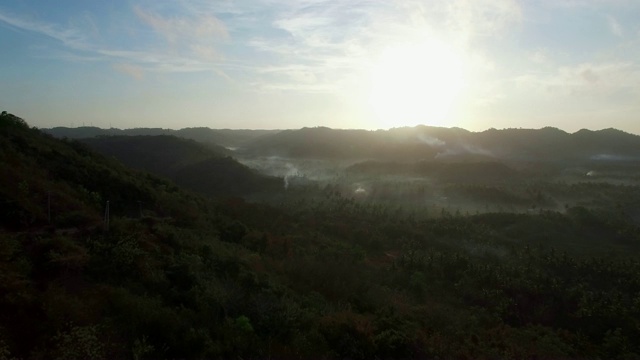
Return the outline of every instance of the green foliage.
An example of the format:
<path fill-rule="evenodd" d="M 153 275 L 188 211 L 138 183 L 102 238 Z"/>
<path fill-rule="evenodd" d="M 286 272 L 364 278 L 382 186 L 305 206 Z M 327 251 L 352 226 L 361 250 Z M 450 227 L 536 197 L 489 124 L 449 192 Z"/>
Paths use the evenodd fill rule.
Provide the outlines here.
<path fill-rule="evenodd" d="M 246 316 L 242 315 L 235 319 L 235 327 L 240 331 L 245 333 L 249 333 L 253 332 L 253 328 L 250 321 Z"/>

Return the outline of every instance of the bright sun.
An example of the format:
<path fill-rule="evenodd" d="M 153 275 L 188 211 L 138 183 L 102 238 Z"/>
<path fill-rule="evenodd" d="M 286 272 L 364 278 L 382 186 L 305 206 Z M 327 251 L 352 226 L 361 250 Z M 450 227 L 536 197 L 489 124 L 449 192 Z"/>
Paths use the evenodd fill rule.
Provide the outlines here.
<path fill-rule="evenodd" d="M 371 74 L 371 89 L 369 101 L 380 128 L 385 128 L 423 124 L 439 126 L 446 126 L 445 120 L 453 102 L 460 93 L 464 83 L 462 57 L 443 43 L 433 40 L 416 43 L 407 43 L 387 47 L 382 53 L 374 65 Z"/>

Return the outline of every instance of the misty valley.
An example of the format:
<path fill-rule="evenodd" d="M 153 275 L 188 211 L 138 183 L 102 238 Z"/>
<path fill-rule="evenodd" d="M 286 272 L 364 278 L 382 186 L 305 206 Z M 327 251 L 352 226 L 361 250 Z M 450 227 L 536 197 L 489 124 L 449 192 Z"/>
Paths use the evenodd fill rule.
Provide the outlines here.
<path fill-rule="evenodd" d="M 472 131 L 456 128 L 417 126 L 374 131 L 333 129 L 321 127 L 292 130 L 218 130 L 206 128 L 165 129 L 33 128 L 18 116 L 3 112 L 0 118 L 0 205 L 0 359 L 173 358 L 463 358 L 484 359 L 507 358 L 640 358 L 640 136 L 613 129 L 568 133 L 555 128 Z"/>

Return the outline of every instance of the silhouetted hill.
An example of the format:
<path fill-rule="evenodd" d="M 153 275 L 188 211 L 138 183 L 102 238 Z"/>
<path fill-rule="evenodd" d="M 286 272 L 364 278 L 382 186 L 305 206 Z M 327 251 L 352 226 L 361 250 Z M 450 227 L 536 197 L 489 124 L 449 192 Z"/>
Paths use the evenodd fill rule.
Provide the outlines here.
<path fill-rule="evenodd" d="M 477 134 L 476 138 L 472 140 L 479 146 L 485 147 L 501 158 L 513 160 L 562 161 L 581 161 L 631 158 L 640 158 L 640 137 L 635 135 L 612 129 L 593 131 L 584 129 L 572 134 L 567 133 L 561 130 L 547 127 L 539 130 L 527 129 L 513 129 L 497 130 L 493 129 Z"/>
<path fill-rule="evenodd" d="M 106 201 L 110 202 L 111 211 L 115 214 L 123 215 L 128 214 L 139 215 L 142 208 L 167 214 L 155 206 L 167 195 L 157 190 L 158 186 L 177 192 L 175 185 L 163 180 L 145 177 L 114 160 L 108 159 L 75 140 L 59 140 L 34 129 L 30 129 L 23 120 L 13 115 L 4 113 L 0 120 L 0 165 L 0 200 L 3 213 L 0 220 L 2 226 L 27 228 L 56 224 L 60 226 L 72 226 L 87 225 L 99 223 L 102 217 Z"/>
<path fill-rule="evenodd" d="M 226 149 L 219 147 L 214 151 L 210 145 L 204 145 L 193 140 L 184 139 L 173 136 L 162 135 L 160 136 L 110 136 L 82 139 L 81 141 L 97 151 L 108 156 L 113 156 L 128 166 L 170 178 L 177 184 L 198 192 L 213 196 L 226 196 L 241 195 L 264 191 L 279 191 L 282 187 L 282 180 L 277 178 L 264 176 L 230 158 Z"/>
<path fill-rule="evenodd" d="M 638 160 L 640 157 L 640 137 L 632 134 L 626 133 L 622 131 L 611 128 L 597 131 L 592 131 L 583 129 L 571 135 L 573 141 L 576 147 L 581 148 L 589 149 L 588 152 L 592 154 L 591 159 L 594 160 Z"/>
<path fill-rule="evenodd" d="M 576 161 L 630 159 L 640 159 L 640 137 L 612 129 L 596 131 L 582 130 L 574 134 L 570 134 L 556 128 L 487 130 L 482 132 L 470 132 L 463 129 L 419 126 L 411 128 L 398 128 L 385 131 L 343 130 L 324 128 L 305 128 L 298 130 L 289 130 L 259 138 L 249 144 L 245 149 L 246 153 L 254 155 L 268 155 L 313 158 L 390 159 L 407 161 L 427 159 L 477 161 L 481 160 Z"/>
<path fill-rule="evenodd" d="M 128 166 L 152 172 L 171 172 L 177 168 L 199 162 L 212 157 L 223 157 L 228 155 L 229 151 L 222 147 L 212 148 L 192 140 L 183 139 L 170 135 L 146 136 L 133 135 L 135 136 L 106 136 L 81 139 L 79 140 L 101 153 L 117 158 Z"/>
<path fill-rule="evenodd" d="M 0 226 L 0 358 L 59 359 L 202 358 L 230 358 L 238 345 L 223 345 L 233 319 L 221 309 L 230 307 L 215 300 L 214 293 L 221 294 L 242 313 L 246 313 L 245 306 L 228 292 L 224 283 L 241 284 L 240 273 L 254 275 L 240 259 L 246 252 L 231 243 L 242 238 L 248 232 L 244 225 L 220 213 L 218 205 L 179 188 L 169 181 L 125 167 L 122 163 L 106 157 L 75 140 L 60 140 L 28 126 L 21 118 L 2 111 L 0 115 Z M 236 290 L 245 291 L 244 285 L 233 285 Z"/>
<path fill-rule="evenodd" d="M 196 128 L 185 128 L 175 131 L 174 135 L 181 137 L 195 140 L 204 143 L 213 143 L 230 148 L 235 148 L 243 146 L 263 136 L 277 133 L 281 130 L 262 130 L 240 129 L 212 129 L 204 127 L 200 127 Z"/>
<path fill-rule="evenodd" d="M 177 130 L 169 129 L 151 128 L 118 129 L 116 128 L 104 129 L 96 127 L 79 127 L 75 128 L 63 127 L 56 127 L 41 130 L 59 138 L 67 138 L 74 139 L 87 138 L 101 136 L 129 136 L 148 135 L 152 136 L 161 135 L 174 135 L 180 137 L 195 140 L 207 144 L 214 144 L 225 147 L 232 148 L 240 147 L 257 138 L 266 135 L 277 133 L 280 130 L 243 130 L 221 129 L 212 129 L 204 127 L 188 128 Z"/>
<path fill-rule="evenodd" d="M 279 133 L 262 137 L 248 144 L 243 150 L 246 154 L 257 155 L 270 155 L 287 157 L 320 158 L 342 159 L 349 158 L 369 158 L 388 159 L 402 157 L 418 158 L 433 157 L 437 154 L 437 150 L 428 148 L 417 138 L 412 139 L 403 134 L 380 130 L 376 131 L 358 130 L 339 130 L 322 127 L 316 128 L 305 128 L 298 130 L 286 130 Z"/>

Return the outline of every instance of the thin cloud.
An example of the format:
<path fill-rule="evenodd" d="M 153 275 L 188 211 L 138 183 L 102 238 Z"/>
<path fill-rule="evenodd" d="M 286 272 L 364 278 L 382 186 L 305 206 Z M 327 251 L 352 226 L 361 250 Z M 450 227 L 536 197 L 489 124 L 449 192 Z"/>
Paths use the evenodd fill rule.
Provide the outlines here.
<path fill-rule="evenodd" d="M 59 41 L 68 47 L 75 49 L 81 49 L 86 48 L 87 40 L 83 33 L 77 29 L 73 28 L 65 28 L 52 24 L 22 17 L 12 14 L 7 13 L 0 9 L 0 21 L 12 28 L 19 30 L 34 32 Z"/>
<path fill-rule="evenodd" d="M 637 85 L 640 81 L 640 66 L 629 62 L 608 62 L 606 63 L 583 63 L 572 66 L 565 66 L 559 67 L 553 72 L 521 75 L 516 77 L 514 81 L 518 88 L 532 94 L 546 94 L 554 97 L 561 96 L 578 96 L 595 98 L 620 95 L 625 93 L 638 95 Z"/>
<path fill-rule="evenodd" d="M 34 56 L 35 58 L 50 59 L 56 59 L 75 63 L 98 62 L 104 60 L 104 58 L 98 55 L 85 52 L 76 52 L 56 49 L 52 49 L 48 47 L 42 46 L 32 46 L 31 48 L 34 52 L 38 52 Z"/>
<path fill-rule="evenodd" d="M 223 59 L 223 55 L 213 46 L 210 46 L 202 44 L 192 44 L 189 48 L 197 57 L 206 61 L 218 61 Z"/>
<path fill-rule="evenodd" d="M 82 61 L 102 61 L 116 64 L 110 66 L 115 70 L 141 80 L 145 71 L 172 72 L 190 72 L 211 71 L 228 79 L 231 77 L 219 68 L 225 64 L 221 62 L 223 57 L 213 44 L 228 37 L 228 32 L 222 23 L 212 15 L 204 15 L 199 17 L 166 19 L 152 12 L 145 12 L 138 7 L 132 10 L 168 42 L 182 45 L 187 52 L 179 52 L 150 46 L 146 49 L 134 50 L 130 47 L 116 47 L 106 46 L 96 39 L 91 39 L 87 35 L 97 35 L 99 31 L 96 25 L 86 13 L 82 14 L 79 20 L 70 22 L 65 26 L 54 24 L 4 12 L 0 8 L 0 23 L 18 31 L 26 31 L 39 34 L 59 42 L 63 48 L 32 47 L 40 53 L 36 56 L 77 62 Z M 84 30 L 76 25 L 87 25 L 89 31 Z"/>
<path fill-rule="evenodd" d="M 507 28 L 522 21 L 522 11 L 517 1 L 513 0 L 460 0 L 451 2 L 445 14 L 447 26 L 452 30 L 456 31 L 463 37 L 469 41 L 474 38 L 499 35 Z"/>
<path fill-rule="evenodd" d="M 549 55 L 547 50 L 545 49 L 538 49 L 530 53 L 529 59 L 534 63 L 539 64 L 545 64 L 549 62 Z"/>
<path fill-rule="evenodd" d="M 255 63 L 258 80 L 253 83 L 254 87 L 259 90 L 269 89 L 286 90 L 316 93 L 321 92 L 334 92 L 347 79 L 358 73 L 362 67 L 367 55 L 365 45 L 371 43 L 372 21 L 371 15 L 382 5 L 373 2 L 304 1 L 300 2 L 281 1 L 269 3 L 273 14 L 265 25 L 277 31 L 279 35 L 254 37 L 247 42 L 248 46 L 258 53 L 267 54 L 268 61 Z"/>
<path fill-rule="evenodd" d="M 75 50 L 79 58 L 101 57 L 110 64 L 128 64 L 145 71 L 172 72 L 212 71 L 228 79 L 233 77 L 259 89 L 292 89 L 316 93 L 320 91 L 335 92 L 344 84 L 357 82 L 375 57 L 387 46 L 398 41 L 419 41 L 420 33 L 437 31 L 451 34 L 469 43 L 473 37 L 499 33 L 519 19 L 520 10 L 514 0 L 457 0 L 445 3 L 428 3 L 413 0 L 384 2 L 365 0 L 344 2 L 335 0 L 263 0 L 248 2 L 225 2 L 213 4 L 208 1 L 195 0 L 181 3 L 168 16 L 166 7 L 154 5 L 149 7 L 133 6 L 131 10 L 144 26 L 151 29 L 167 46 L 156 44 L 108 46 L 86 38 L 87 34 L 74 27 L 31 22 L 0 14 L 0 20 L 20 29 L 42 33 L 61 42 L 70 51 Z M 244 49 L 244 56 L 226 56 L 225 47 Z M 232 41 L 234 32 L 262 35 Z M 119 65 L 113 68 L 121 72 L 125 69 Z M 93 32 L 98 33 L 99 29 L 94 25 Z"/>
<path fill-rule="evenodd" d="M 269 54 L 272 62 L 261 66 L 268 68 L 279 68 L 282 76 L 260 79 L 266 83 L 276 78 L 282 83 L 286 78 L 294 84 L 289 87 L 298 90 L 307 86 L 314 92 L 319 88 L 335 89 L 331 84 L 352 81 L 366 70 L 385 48 L 399 42 L 421 42 L 427 36 L 443 37 L 454 42 L 454 46 L 470 48 L 477 37 L 490 36 L 500 36 L 508 27 L 521 22 L 522 12 L 516 0 L 457 0 L 444 3 L 409 0 L 384 2 L 372 1 L 345 2 L 332 0 L 316 1 L 273 1 L 263 2 L 271 7 L 273 15 L 269 25 L 273 28 L 284 32 L 286 36 L 261 36 L 250 39 L 247 44 L 256 51 Z M 289 71 L 294 66 L 305 66 L 304 74 Z"/>
<path fill-rule="evenodd" d="M 133 11 L 141 20 L 152 28 L 170 43 L 174 43 L 184 40 L 190 42 L 206 40 L 224 39 L 228 38 L 228 32 L 222 21 L 210 14 L 191 17 L 178 17 L 168 18 L 151 11 L 143 9 L 138 6 L 134 6 Z"/>
<path fill-rule="evenodd" d="M 613 16 L 609 15 L 607 15 L 607 20 L 609 27 L 610 30 L 612 34 L 618 37 L 622 37 L 623 35 L 623 29 L 621 25 Z"/>
<path fill-rule="evenodd" d="M 140 67 L 135 65 L 124 63 L 117 63 L 119 64 L 114 64 L 112 65 L 113 69 L 121 73 L 131 77 L 137 80 L 142 80 L 144 77 L 144 70 Z"/>
<path fill-rule="evenodd" d="M 599 78 L 599 77 L 591 68 L 587 68 L 580 72 L 581 77 L 586 81 L 590 83 L 594 83 L 598 82 Z"/>
<path fill-rule="evenodd" d="M 441 37 L 468 52 L 474 63 L 488 64 L 499 69 L 501 65 L 492 60 L 490 54 L 484 54 L 477 44 L 487 38 L 502 37 L 523 22 L 521 3 L 515 0 L 454 0 L 446 2 L 426 2 L 421 0 L 371 1 L 307 0 L 301 1 L 283 0 L 229 1 L 217 3 L 201 0 L 182 2 L 169 14 L 163 6 L 147 3 L 149 7 L 131 6 L 130 11 L 140 22 L 139 34 L 150 28 L 160 42 L 140 44 L 122 42 L 117 46 L 90 41 L 78 28 L 29 21 L 0 12 L 0 21 L 22 30 L 38 32 L 57 40 L 67 47 L 68 57 L 76 60 L 101 58 L 116 70 L 138 79 L 147 72 L 213 72 L 228 80 L 236 81 L 259 91 L 267 90 L 335 93 L 346 92 L 344 84 L 362 83 L 370 66 L 385 48 L 399 41 L 418 42 L 425 36 Z M 599 87 L 613 86 L 602 68 L 595 67 L 589 71 L 582 69 L 565 82 L 577 87 L 595 83 Z M 530 55 L 529 60 L 539 64 L 552 65 L 547 51 L 539 50 Z M 552 87 L 564 86 L 550 79 L 558 73 L 535 73 L 540 82 Z M 622 35 L 622 27 L 611 15 L 607 19 L 612 33 Z M 488 70 L 483 67 L 475 70 L 500 76 L 500 70 Z M 492 85 L 499 94 L 507 93 L 500 85 Z M 587 2 L 573 1 L 564 5 L 580 6 Z M 485 102 L 496 101 L 494 96 Z"/>
<path fill-rule="evenodd" d="M 604 6 L 611 7 L 611 6 L 618 7 L 622 7 L 637 6 L 637 0 L 543 0 L 542 3 L 546 5 L 551 7 L 574 8 L 596 8 Z"/>

